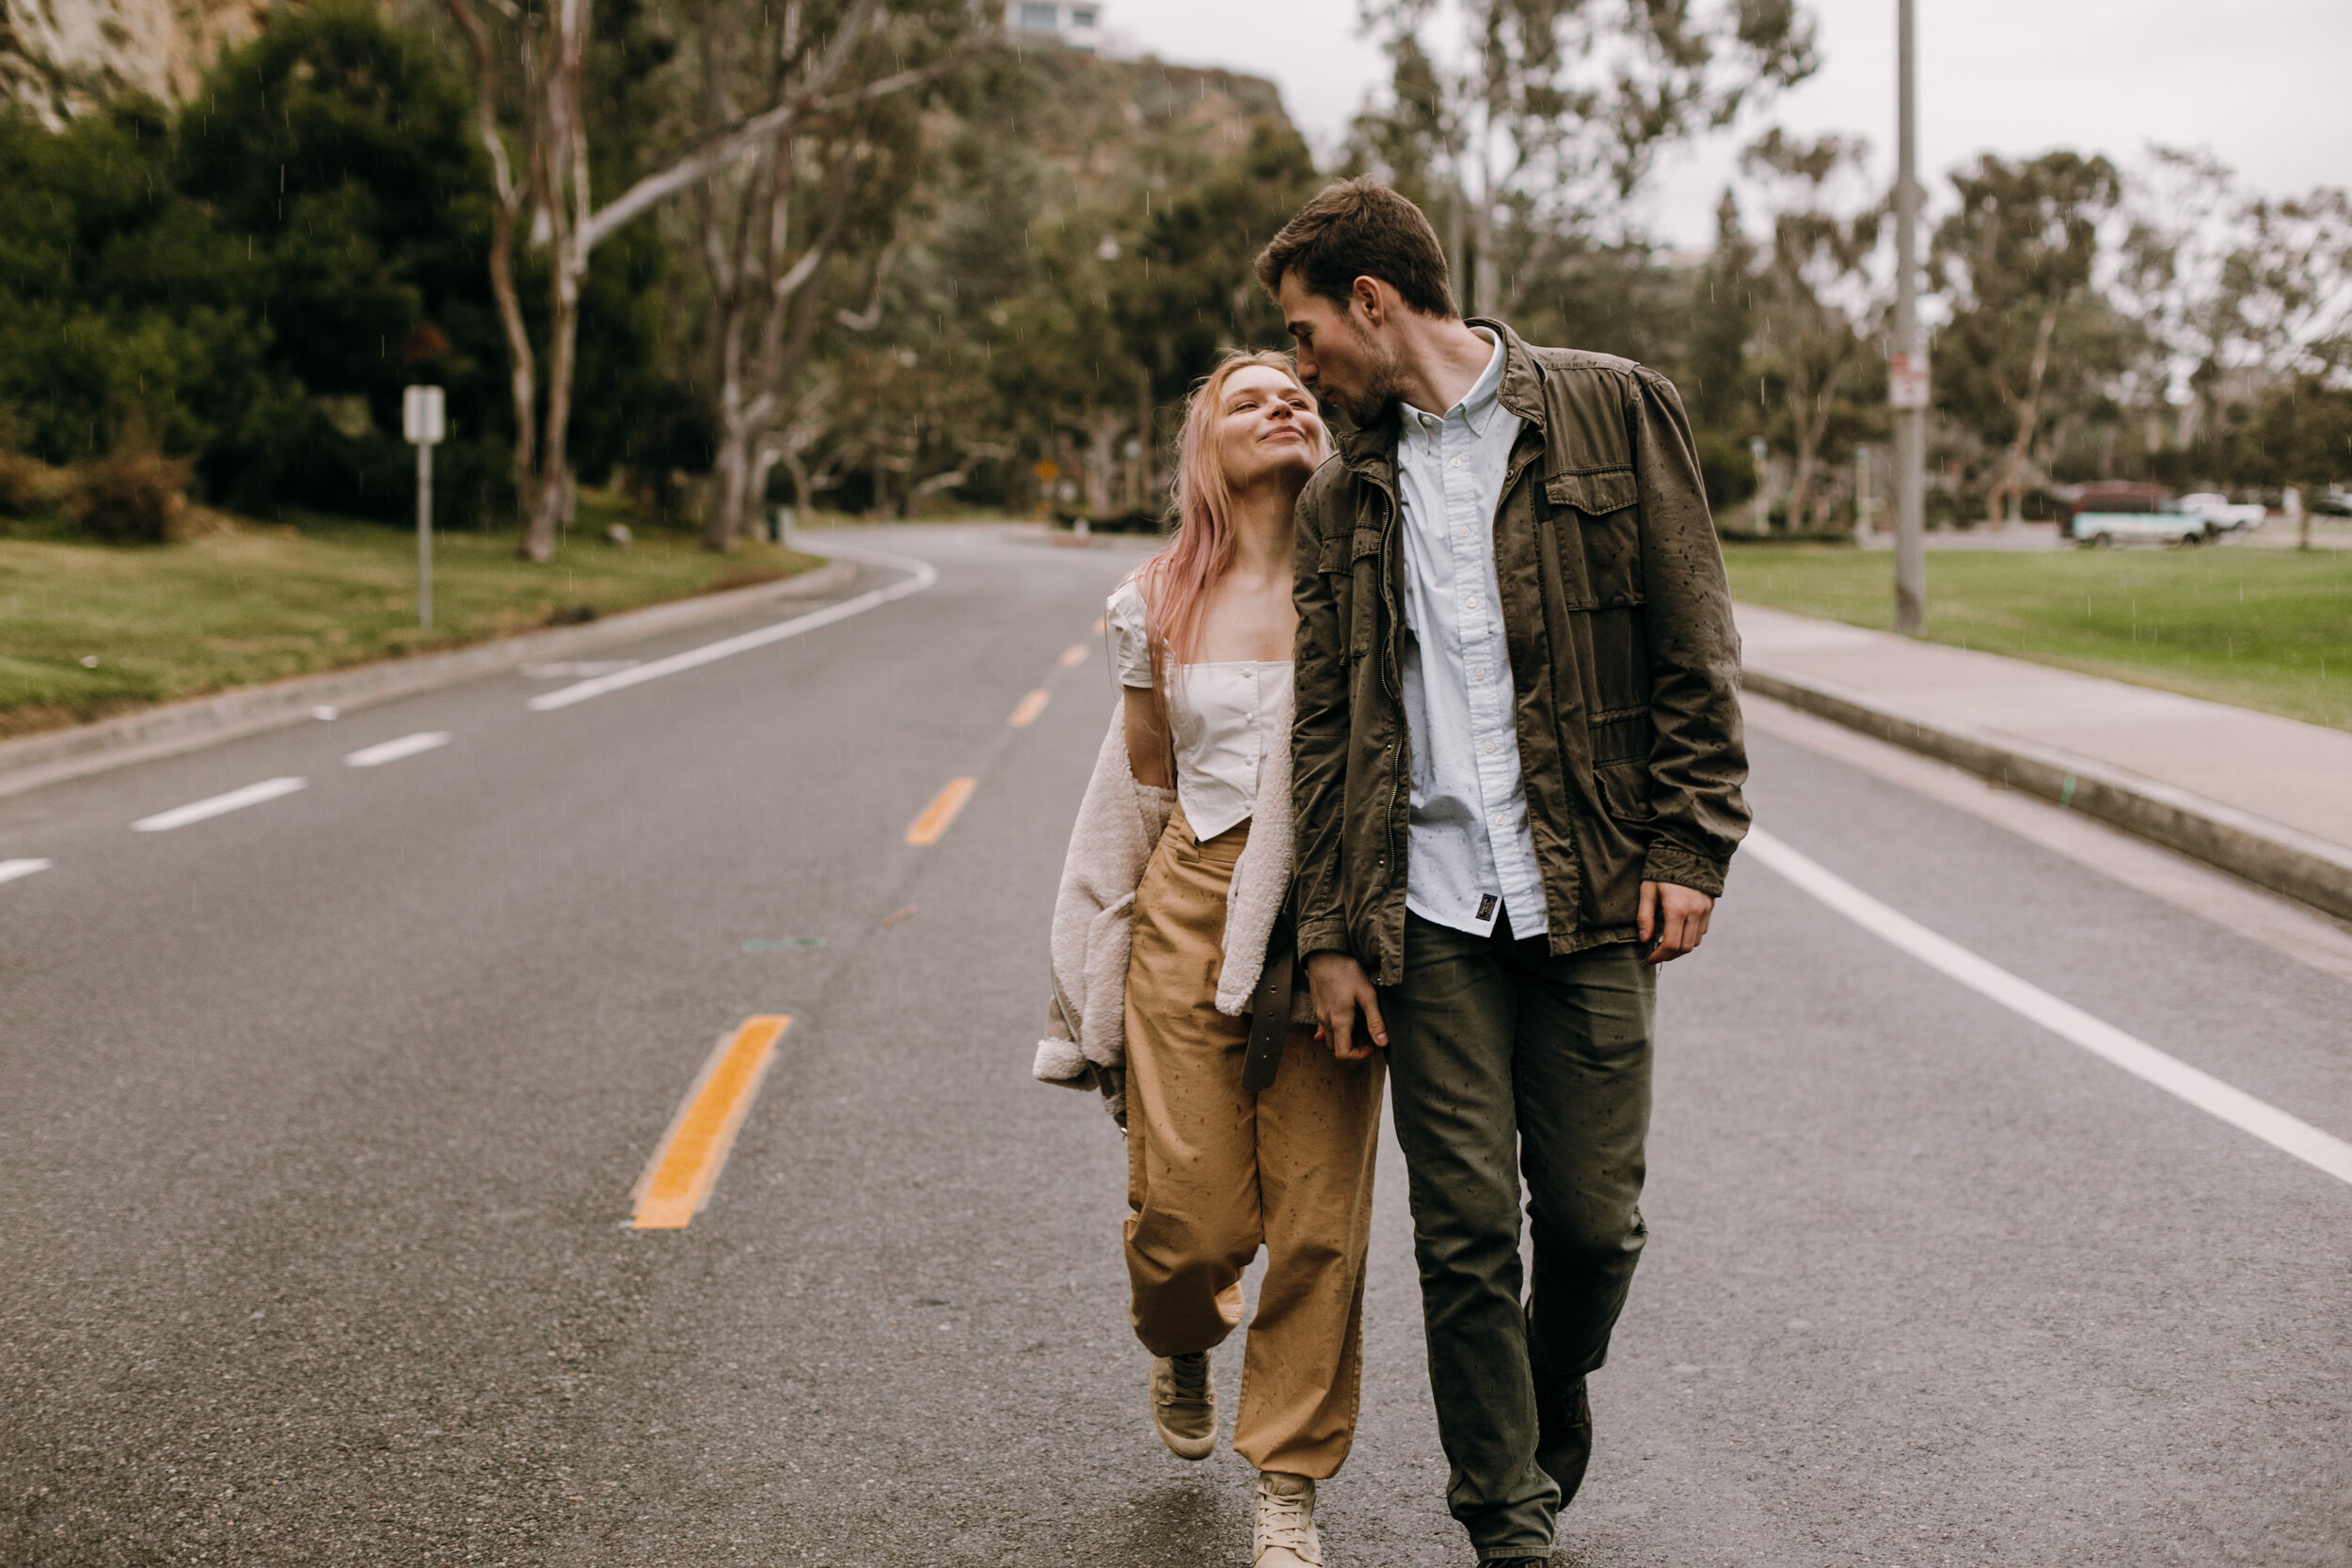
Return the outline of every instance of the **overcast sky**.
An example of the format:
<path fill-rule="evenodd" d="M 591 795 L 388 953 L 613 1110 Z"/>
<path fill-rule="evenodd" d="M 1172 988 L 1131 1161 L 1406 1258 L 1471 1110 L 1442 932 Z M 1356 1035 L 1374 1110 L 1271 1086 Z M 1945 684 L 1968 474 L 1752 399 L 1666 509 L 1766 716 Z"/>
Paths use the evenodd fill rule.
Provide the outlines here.
<path fill-rule="evenodd" d="M 2275 194 L 2352 183 L 2352 0 L 1919 0 L 1921 178 L 1934 192 L 1937 175 L 1981 150 L 2028 153 L 2062 145 L 2136 160 L 2149 142 L 2210 148 L 2251 183 Z M 1104 21 L 1116 37 L 1175 62 L 1223 65 L 1272 77 L 1321 158 L 1328 158 L 1386 62 L 1356 30 L 1357 0 L 1104 0 Z M 1702 247 L 1711 234 L 1713 208 L 1740 145 L 1772 122 L 1804 132 L 1857 131 L 1868 135 L 1892 178 L 1896 0 L 1807 0 L 1818 19 L 1821 71 L 1764 112 L 1662 167 L 1650 204 L 1652 228 L 1672 244 Z"/>

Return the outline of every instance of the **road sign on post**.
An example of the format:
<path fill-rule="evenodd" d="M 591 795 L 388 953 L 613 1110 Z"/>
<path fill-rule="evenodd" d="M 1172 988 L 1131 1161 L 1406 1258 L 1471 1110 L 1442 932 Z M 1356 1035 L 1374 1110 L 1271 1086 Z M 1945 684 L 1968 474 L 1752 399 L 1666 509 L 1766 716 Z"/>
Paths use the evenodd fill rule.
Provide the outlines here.
<path fill-rule="evenodd" d="M 429 629 L 432 624 L 431 448 L 445 438 L 445 409 L 443 388 L 433 386 L 409 386 L 405 390 L 403 411 L 404 437 L 417 447 L 418 484 L 419 595 L 419 626 Z"/>

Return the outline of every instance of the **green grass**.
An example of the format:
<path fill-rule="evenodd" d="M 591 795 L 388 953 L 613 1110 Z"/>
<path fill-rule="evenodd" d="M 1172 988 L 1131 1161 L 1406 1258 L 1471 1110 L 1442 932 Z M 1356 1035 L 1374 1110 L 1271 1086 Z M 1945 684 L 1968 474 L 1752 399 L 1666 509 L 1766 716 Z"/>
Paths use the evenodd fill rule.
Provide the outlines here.
<path fill-rule="evenodd" d="M 709 554 L 687 532 L 644 532 L 626 549 L 585 537 L 590 508 L 582 506 L 583 523 L 547 566 L 516 560 L 513 534 L 437 533 L 434 630 L 417 628 L 414 533 L 394 528 L 315 518 L 292 526 L 246 524 L 232 531 L 166 546 L 115 547 L 74 542 L 59 529 L 23 528 L 40 537 L 0 538 L 0 736 L 55 727 L 151 704 L 282 677 L 461 645 L 583 616 L 582 606 L 601 613 L 795 574 L 820 562 L 771 545 L 745 545 L 733 557 Z"/>
<path fill-rule="evenodd" d="M 2245 706 L 2336 728 L 2352 729 L 2352 552 L 2226 548 L 2022 553 L 1938 550 L 1927 558 L 1930 639 Z M 1883 629 L 1891 624 L 1891 556 L 1828 546 L 1736 545 L 1725 550 L 1732 592 L 1746 602 Z"/>

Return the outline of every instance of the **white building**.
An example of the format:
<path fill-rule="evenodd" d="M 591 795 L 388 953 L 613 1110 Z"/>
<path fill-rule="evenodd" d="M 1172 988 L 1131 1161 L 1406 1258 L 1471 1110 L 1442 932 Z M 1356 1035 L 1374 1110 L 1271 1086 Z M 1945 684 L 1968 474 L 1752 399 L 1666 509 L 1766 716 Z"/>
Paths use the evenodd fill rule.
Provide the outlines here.
<path fill-rule="evenodd" d="M 1008 30 L 1017 34 L 1050 35 L 1066 47 L 1091 54 L 1097 51 L 1104 41 L 1101 15 L 1103 8 L 1096 0 L 1007 0 L 1005 21 Z"/>

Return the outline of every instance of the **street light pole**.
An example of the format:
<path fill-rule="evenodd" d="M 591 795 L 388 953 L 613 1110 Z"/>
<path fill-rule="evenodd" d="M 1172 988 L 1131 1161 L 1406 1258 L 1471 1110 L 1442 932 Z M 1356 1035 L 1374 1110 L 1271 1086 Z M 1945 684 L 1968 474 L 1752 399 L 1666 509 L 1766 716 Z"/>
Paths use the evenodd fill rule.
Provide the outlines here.
<path fill-rule="evenodd" d="M 1915 637 L 1924 631 L 1926 591 L 1924 563 L 1925 413 L 1929 394 L 1927 362 L 1920 341 L 1917 313 L 1917 228 L 1919 200 L 1915 148 L 1915 0 L 1899 0 L 1899 167 L 1896 196 L 1898 278 L 1894 349 L 1889 378 L 1895 456 L 1895 630 Z"/>

